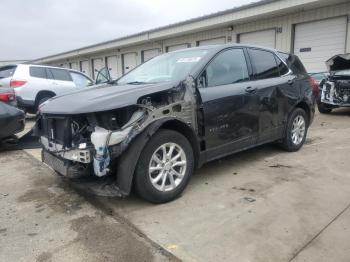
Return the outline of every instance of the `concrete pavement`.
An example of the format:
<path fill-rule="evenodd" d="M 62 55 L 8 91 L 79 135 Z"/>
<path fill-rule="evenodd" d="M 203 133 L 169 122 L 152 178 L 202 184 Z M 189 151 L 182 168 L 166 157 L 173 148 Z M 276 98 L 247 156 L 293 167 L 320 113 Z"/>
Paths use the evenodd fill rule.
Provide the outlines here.
<path fill-rule="evenodd" d="M 184 261 L 349 261 L 350 254 L 349 215 L 350 193 L 350 174 L 348 163 L 350 148 L 350 109 L 340 109 L 329 115 L 317 115 L 315 122 L 310 130 L 307 143 L 301 151 L 296 153 L 287 153 L 273 145 L 265 146 L 222 159 L 208 164 L 196 172 L 188 188 L 180 199 L 164 205 L 151 205 L 133 196 L 124 200 L 104 198 L 92 196 L 85 198 L 96 210 L 108 210 L 127 224 L 134 226 L 152 240 Z M 39 156 L 38 149 L 31 154 Z M 50 188 L 50 181 L 46 186 Z"/>
<path fill-rule="evenodd" d="M 117 217 L 96 208 L 73 190 L 61 179 L 53 175 L 51 170 L 22 151 L 0 153 L 0 222 L 0 261 L 26 261 L 36 261 L 40 262 L 57 261 L 82 261 L 86 262 L 105 261 L 178 261 L 154 243 L 143 236 L 140 232 L 120 221 Z"/>

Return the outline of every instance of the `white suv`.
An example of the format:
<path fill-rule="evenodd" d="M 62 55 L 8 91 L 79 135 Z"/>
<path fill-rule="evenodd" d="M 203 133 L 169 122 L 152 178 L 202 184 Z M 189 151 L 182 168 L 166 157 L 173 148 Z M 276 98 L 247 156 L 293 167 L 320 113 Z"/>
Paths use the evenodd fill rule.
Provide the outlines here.
<path fill-rule="evenodd" d="M 81 72 L 70 69 L 61 68 L 38 65 L 24 64 L 20 64 L 16 65 L 9 65 L 0 67 L 0 87 L 12 87 L 15 91 L 19 107 L 30 113 L 35 113 L 37 110 L 39 105 L 54 96 L 64 94 L 88 87 L 89 86 L 93 85 L 93 80 Z"/>

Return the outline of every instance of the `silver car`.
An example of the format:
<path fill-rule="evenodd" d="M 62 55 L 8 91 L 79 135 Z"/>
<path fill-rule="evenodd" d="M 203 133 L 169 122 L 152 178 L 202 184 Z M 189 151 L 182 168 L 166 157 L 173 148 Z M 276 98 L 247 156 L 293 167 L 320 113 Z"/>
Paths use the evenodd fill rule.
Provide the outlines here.
<path fill-rule="evenodd" d="M 86 88 L 93 85 L 93 80 L 84 74 L 76 70 L 54 67 L 38 65 L 24 64 L 20 64 L 16 65 L 9 65 L 0 67 L 0 86 L 4 88 L 14 88 L 17 99 L 18 107 L 22 108 L 29 113 L 35 113 L 37 110 L 39 105 L 49 99 L 55 96 L 64 94 Z"/>

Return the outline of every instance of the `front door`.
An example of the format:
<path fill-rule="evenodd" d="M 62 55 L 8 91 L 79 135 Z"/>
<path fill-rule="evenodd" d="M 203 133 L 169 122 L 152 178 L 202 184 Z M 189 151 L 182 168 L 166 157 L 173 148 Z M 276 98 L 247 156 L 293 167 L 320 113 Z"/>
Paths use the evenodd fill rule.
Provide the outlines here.
<path fill-rule="evenodd" d="M 229 153 L 251 145 L 256 142 L 258 132 L 259 110 L 258 103 L 259 105 L 258 97 L 250 79 L 250 71 L 248 68 L 245 51 L 240 48 L 232 48 L 220 52 L 209 64 L 201 77 L 203 86 L 198 89 L 201 96 L 203 113 L 204 117 L 206 146 L 208 151 L 208 158 L 214 158 L 220 153 L 225 152 Z"/>

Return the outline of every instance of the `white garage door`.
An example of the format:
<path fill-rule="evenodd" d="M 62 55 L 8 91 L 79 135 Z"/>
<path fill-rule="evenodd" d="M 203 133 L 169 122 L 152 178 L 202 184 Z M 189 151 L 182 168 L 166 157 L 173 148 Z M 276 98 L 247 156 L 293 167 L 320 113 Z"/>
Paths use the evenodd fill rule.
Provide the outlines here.
<path fill-rule="evenodd" d="M 80 69 L 81 67 L 80 71 L 85 74 L 89 76 L 91 76 L 89 66 L 89 61 L 87 60 L 85 61 L 81 61 L 80 64 Z"/>
<path fill-rule="evenodd" d="M 99 71 L 106 66 L 104 64 L 103 58 L 95 58 L 97 59 L 93 59 L 94 76 L 94 78 L 96 78 L 98 73 L 98 71 Z"/>
<path fill-rule="evenodd" d="M 123 72 L 124 74 L 128 72 L 137 66 L 137 54 L 135 53 L 125 53 L 127 54 L 123 54 Z"/>
<path fill-rule="evenodd" d="M 327 69 L 325 62 L 334 55 L 339 54 L 343 54 L 345 51 L 347 24 L 347 17 L 342 17 L 340 18 L 330 19 L 319 21 L 296 25 L 295 30 L 295 35 L 294 52 L 303 62 L 308 72 L 319 72 L 326 71 Z"/>
<path fill-rule="evenodd" d="M 217 38 L 204 40 L 198 41 L 197 45 L 200 46 L 206 46 L 210 45 L 225 44 L 226 42 L 226 38 L 224 37 L 220 37 L 222 38 Z"/>
<path fill-rule="evenodd" d="M 152 50 L 148 50 L 142 51 L 143 56 L 142 57 L 142 61 L 145 62 L 159 55 L 159 49 L 150 49 Z"/>
<path fill-rule="evenodd" d="M 167 52 L 171 52 L 173 51 L 185 49 L 190 47 L 190 45 L 188 44 L 178 44 L 180 45 L 176 45 L 168 46 L 167 48 Z"/>
<path fill-rule="evenodd" d="M 109 56 L 111 57 L 107 57 L 107 67 L 108 67 L 111 78 L 114 79 L 118 78 L 118 61 L 117 56 Z"/>
<path fill-rule="evenodd" d="M 71 62 L 70 64 L 70 68 L 75 70 L 79 70 L 78 63 L 76 62 Z"/>
<path fill-rule="evenodd" d="M 275 48 L 276 44 L 276 33 L 275 29 L 271 29 L 273 30 L 267 30 L 240 34 L 239 38 L 239 42 L 243 44 L 255 45 L 265 47 L 271 48 Z"/>

